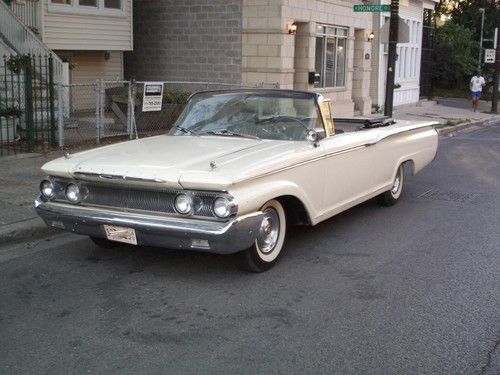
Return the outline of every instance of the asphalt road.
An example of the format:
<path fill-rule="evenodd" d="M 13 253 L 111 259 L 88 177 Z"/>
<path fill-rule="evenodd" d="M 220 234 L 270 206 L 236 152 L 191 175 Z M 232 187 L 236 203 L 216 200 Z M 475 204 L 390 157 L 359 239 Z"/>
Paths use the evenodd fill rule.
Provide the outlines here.
<path fill-rule="evenodd" d="M 269 272 L 257 275 L 242 273 L 234 267 L 230 257 L 148 248 L 127 247 L 103 251 L 84 238 L 65 234 L 38 242 L 0 248 L 0 374 L 143 373 L 192 374 L 500 374 L 500 188 L 500 122 L 493 126 L 442 139 L 438 156 L 434 163 L 416 176 L 407 179 L 403 199 L 393 208 L 381 208 L 370 201 L 315 227 L 292 229 L 287 240 L 287 251 L 279 264 Z"/>

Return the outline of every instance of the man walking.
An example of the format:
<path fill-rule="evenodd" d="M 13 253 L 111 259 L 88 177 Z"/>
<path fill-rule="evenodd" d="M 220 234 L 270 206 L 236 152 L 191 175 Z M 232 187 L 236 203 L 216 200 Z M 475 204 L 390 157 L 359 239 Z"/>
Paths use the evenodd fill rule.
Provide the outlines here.
<path fill-rule="evenodd" d="M 472 93 L 472 105 L 474 112 L 476 112 L 481 94 L 483 86 L 485 86 L 485 81 L 481 74 L 477 71 L 473 77 L 471 78 L 470 85 L 470 89 Z"/>

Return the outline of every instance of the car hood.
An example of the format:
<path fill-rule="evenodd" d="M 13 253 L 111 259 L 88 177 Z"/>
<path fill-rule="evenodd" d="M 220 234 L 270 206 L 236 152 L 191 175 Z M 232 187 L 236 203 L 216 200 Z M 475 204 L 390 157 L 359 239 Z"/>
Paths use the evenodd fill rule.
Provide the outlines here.
<path fill-rule="evenodd" d="M 63 177 L 80 178 L 101 176 L 118 181 L 128 180 L 160 183 L 167 186 L 179 188 L 224 189 L 237 182 L 270 168 L 270 164 L 296 154 L 297 148 L 312 147 L 308 142 L 271 141 L 231 137 L 198 136 L 173 136 L 163 135 L 121 143 L 75 154 L 49 162 L 42 167 L 45 173 Z"/>

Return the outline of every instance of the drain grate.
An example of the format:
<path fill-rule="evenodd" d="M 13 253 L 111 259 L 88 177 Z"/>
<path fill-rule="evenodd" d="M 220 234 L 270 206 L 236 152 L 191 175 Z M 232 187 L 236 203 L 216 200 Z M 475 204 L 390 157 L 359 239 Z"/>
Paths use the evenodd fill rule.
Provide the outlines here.
<path fill-rule="evenodd" d="M 451 201 L 452 202 L 467 203 L 471 202 L 480 195 L 477 193 L 465 193 L 449 191 L 442 191 L 434 189 L 430 189 L 425 192 L 419 195 L 418 198 L 421 198 L 435 200 Z"/>

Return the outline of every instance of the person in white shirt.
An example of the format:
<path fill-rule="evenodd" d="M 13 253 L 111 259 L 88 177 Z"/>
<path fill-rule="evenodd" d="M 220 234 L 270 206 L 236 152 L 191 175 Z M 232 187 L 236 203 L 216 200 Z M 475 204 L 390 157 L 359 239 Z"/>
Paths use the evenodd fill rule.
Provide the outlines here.
<path fill-rule="evenodd" d="M 484 79 L 479 72 L 475 72 L 477 73 L 471 78 L 470 85 L 470 89 L 472 93 L 472 104 L 474 112 L 477 110 L 478 105 L 482 90 L 483 86 L 485 86 L 485 81 Z"/>

